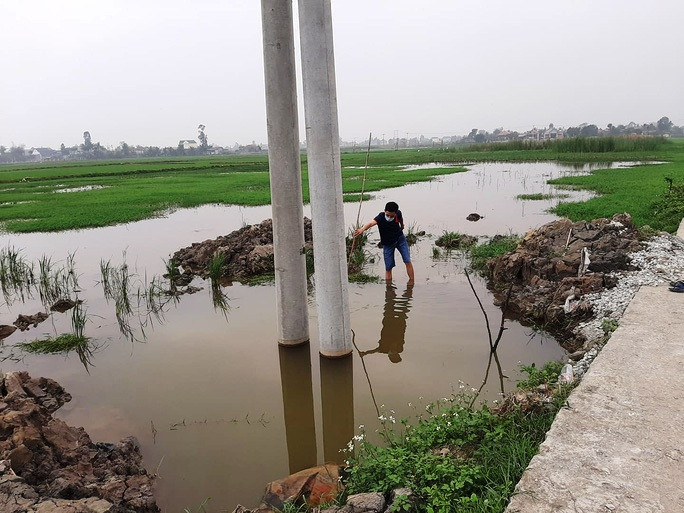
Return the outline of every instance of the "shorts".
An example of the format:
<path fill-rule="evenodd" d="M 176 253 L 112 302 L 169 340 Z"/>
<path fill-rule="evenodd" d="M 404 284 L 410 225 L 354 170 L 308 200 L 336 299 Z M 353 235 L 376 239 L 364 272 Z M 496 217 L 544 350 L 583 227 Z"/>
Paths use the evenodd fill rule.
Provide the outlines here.
<path fill-rule="evenodd" d="M 394 255 L 395 249 L 399 251 L 405 264 L 411 262 L 408 244 L 405 236 L 402 234 L 398 240 L 393 245 L 385 245 L 383 248 L 383 253 L 386 271 L 391 271 L 394 266 L 395 268 L 395 260 Z"/>

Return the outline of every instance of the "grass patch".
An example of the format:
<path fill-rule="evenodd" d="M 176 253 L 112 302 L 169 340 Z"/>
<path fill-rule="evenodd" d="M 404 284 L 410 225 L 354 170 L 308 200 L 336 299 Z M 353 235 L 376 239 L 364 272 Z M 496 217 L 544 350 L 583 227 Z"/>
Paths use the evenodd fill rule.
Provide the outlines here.
<path fill-rule="evenodd" d="M 265 275 L 260 275 L 249 278 L 248 280 L 244 282 L 245 285 L 252 286 L 270 284 L 274 283 L 275 279 L 275 274 L 263 274 Z"/>
<path fill-rule="evenodd" d="M 535 201 L 544 200 L 548 200 L 557 198 L 562 199 L 570 197 L 570 195 L 566 194 L 559 193 L 555 194 L 549 194 L 535 193 L 533 194 L 521 194 L 516 196 L 516 199 L 521 200 L 531 200 Z"/>
<path fill-rule="evenodd" d="M 451 249 L 464 249 L 470 247 L 477 243 L 477 238 L 456 232 L 452 232 L 444 231 L 442 235 L 435 241 L 435 244 L 448 250 Z"/>
<path fill-rule="evenodd" d="M 45 339 L 37 339 L 30 342 L 17 344 L 21 349 L 29 353 L 36 354 L 55 354 L 66 353 L 87 347 L 90 338 L 73 334 L 62 334 L 55 338 L 49 337 Z"/>
<path fill-rule="evenodd" d="M 487 261 L 500 255 L 513 251 L 521 241 L 520 237 L 516 235 L 496 235 L 488 241 L 482 244 L 476 245 L 470 248 L 471 268 L 476 271 L 482 273 L 486 273 L 488 269 L 486 265 Z"/>
<path fill-rule="evenodd" d="M 64 163 L 0 166 L 0 223 L 9 232 L 54 231 L 104 226 L 135 221 L 161 215 L 172 209 L 197 207 L 204 204 L 263 205 L 270 203 L 270 192 L 267 156 L 233 156 L 135 160 L 131 161 Z M 593 190 L 604 196 L 579 204 L 561 204 L 555 212 L 576 220 L 610 216 L 623 211 L 629 211 L 637 223 L 673 231 L 671 222 L 653 222 L 652 204 L 664 194 L 663 179 L 667 177 L 684 184 L 684 140 L 668 140 L 660 138 L 603 138 L 568 139 L 537 143 L 521 141 L 453 148 L 416 149 L 372 152 L 363 195 L 406 184 L 431 180 L 440 175 L 466 171 L 461 167 L 451 167 L 405 170 L 401 166 L 439 162 L 444 164 L 497 161 L 522 162 L 526 161 L 593 162 L 636 161 L 668 161 L 665 165 L 597 171 L 588 177 L 566 177 L 554 182 Z M 344 201 L 357 201 L 362 189 L 365 157 L 362 153 L 341 154 Z M 309 198 L 307 164 L 303 157 L 302 174 L 304 202 Z M 94 185 L 103 188 L 56 194 L 52 191 L 76 188 Z"/>
<path fill-rule="evenodd" d="M 158 159 L 123 162 L 94 162 L 66 165 L 62 164 L 31 166 L 0 166 L 0 181 L 4 186 L 0 192 L 0 221 L 8 232 L 54 231 L 104 226 L 135 221 L 161 215 L 172 209 L 196 207 L 207 204 L 241 205 L 248 206 L 270 204 L 270 189 L 267 157 L 263 156 L 242 157 L 238 156 L 163 160 Z M 386 158 L 379 154 L 377 167 L 368 168 L 364 192 L 368 193 L 409 183 L 432 180 L 435 176 L 464 171 L 464 168 L 426 169 L 398 172 L 398 165 L 387 165 Z M 361 191 L 364 169 L 344 169 L 342 178 L 345 201 L 358 201 Z M 304 202 L 308 202 L 308 171 L 304 161 L 302 174 Z M 85 186 L 99 187 L 94 189 L 55 194 L 56 189 L 75 189 Z"/>
<path fill-rule="evenodd" d="M 506 413 L 497 413 L 487 406 L 476 408 L 468 407 L 471 397 L 461 396 L 427 406 L 427 415 L 411 423 L 407 418 L 400 421 L 382 416 L 384 445 L 380 446 L 368 442 L 363 432 L 351 442 L 354 451 L 349 457 L 348 478 L 345 493 L 350 494 L 373 491 L 388 495 L 393 489 L 405 487 L 413 491 L 415 499 L 406 504 L 408 510 L 422 512 L 481 512 L 498 513 L 504 510 L 520 477 L 543 440 L 557 412 L 565 402 L 572 387 L 557 385 L 557 361 L 539 370 L 532 366 L 523 368 L 528 374 L 530 383 L 543 379 L 550 385 L 553 392 L 547 408 L 541 407 L 524 411 L 519 408 L 508 409 Z"/>
<path fill-rule="evenodd" d="M 351 283 L 380 283 L 381 279 L 378 275 L 371 275 L 361 272 L 357 273 L 351 274 L 348 275 L 348 281 Z"/>
<path fill-rule="evenodd" d="M 474 145 L 466 147 L 466 151 L 489 152 L 528 151 L 548 150 L 560 153 L 603 153 L 649 151 L 657 151 L 667 146 L 671 142 L 663 137 L 580 137 L 574 137 L 565 139 L 538 141 L 511 141 L 503 143 L 490 143 Z"/>
<path fill-rule="evenodd" d="M 657 153 L 653 155 L 651 160 L 665 162 L 661 164 L 641 164 L 630 168 L 594 170 L 589 176 L 569 176 L 553 180 L 548 183 L 572 186 L 596 192 L 600 195 L 583 203 L 561 203 L 552 210 L 558 215 L 567 217 L 575 221 L 582 220 L 590 220 L 601 217 L 610 217 L 617 213 L 628 212 L 637 226 L 648 225 L 657 230 L 675 232 L 684 214 L 681 201 L 674 188 L 684 184 L 684 140 L 672 140 Z M 674 184 L 670 189 L 670 183 Z"/>

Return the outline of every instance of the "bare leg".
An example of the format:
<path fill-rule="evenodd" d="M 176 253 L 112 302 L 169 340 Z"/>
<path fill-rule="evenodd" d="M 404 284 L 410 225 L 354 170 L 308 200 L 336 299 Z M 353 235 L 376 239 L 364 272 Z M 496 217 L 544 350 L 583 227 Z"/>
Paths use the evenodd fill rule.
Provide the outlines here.
<path fill-rule="evenodd" d="M 409 283 L 413 283 L 414 281 L 414 270 L 412 262 L 408 262 L 407 264 L 406 262 L 406 268 L 409 279 Z"/>
<path fill-rule="evenodd" d="M 390 270 L 388 271 L 386 271 L 386 282 L 391 283 L 392 281 L 392 271 Z"/>

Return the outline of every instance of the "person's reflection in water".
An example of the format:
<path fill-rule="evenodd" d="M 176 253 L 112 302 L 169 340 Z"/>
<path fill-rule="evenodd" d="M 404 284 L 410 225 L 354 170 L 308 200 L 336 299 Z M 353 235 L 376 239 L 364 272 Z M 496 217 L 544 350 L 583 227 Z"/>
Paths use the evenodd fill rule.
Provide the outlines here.
<path fill-rule="evenodd" d="M 405 334 L 407 326 L 407 320 L 411 305 L 413 289 L 413 284 L 409 282 L 402 296 L 398 297 L 396 289 L 392 284 L 387 284 L 385 296 L 385 302 L 381 333 L 377 348 L 367 351 L 363 351 L 359 354 L 363 356 L 374 353 L 382 353 L 387 354 L 392 363 L 399 363 L 402 359 L 400 353 L 404 350 Z"/>

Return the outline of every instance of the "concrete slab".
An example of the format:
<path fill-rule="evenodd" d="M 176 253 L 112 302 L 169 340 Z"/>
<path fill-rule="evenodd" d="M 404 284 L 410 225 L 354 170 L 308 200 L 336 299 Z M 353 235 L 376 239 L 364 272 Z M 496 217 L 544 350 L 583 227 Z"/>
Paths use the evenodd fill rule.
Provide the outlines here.
<path fill-rule="evenodd" d="M 593 363 L 580 385 L 570 395 L 567 408 L 560 411 L 537 455 L 531 460 L 505 513 L 527 513 L 568 512 L 577 513 L 612 512 L 621 513 L 684 513 L 684 294 L 671 293 L 667 287 L 642 287 L 631 302 L 612 337 Z"/>
<path fill-rule="evenodd" d="M 682 219 L 678 228 L 678 230 L 676 234 L 679 237 L 684 239 L 684 219 Z"/>

